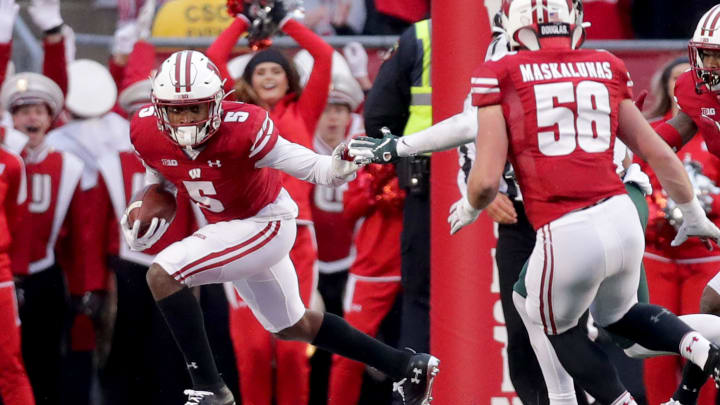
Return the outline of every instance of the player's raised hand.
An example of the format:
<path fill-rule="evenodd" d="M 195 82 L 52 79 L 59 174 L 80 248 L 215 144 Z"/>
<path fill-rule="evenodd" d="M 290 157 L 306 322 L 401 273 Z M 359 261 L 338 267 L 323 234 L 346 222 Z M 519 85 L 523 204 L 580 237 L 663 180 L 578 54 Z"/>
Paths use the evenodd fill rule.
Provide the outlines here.
<path fill-rule="evenodd" d="M 459 230 L 475 221 L 482 210 L 475 209 L 470 203 L 464 195 L 463 197 L 451 206 L 448 219 L 451 229 L 449 234 L 453 235 Z"/>
<path fill-rule="evenodd" d="M 683 243 L 690 237 L 698 237 L 704 240 L 709 239 L 713 240 L 716 244 L 720 244 L 720 229 L 707 218 L 704 210 L 697 199 L 695 198 L 690 202 L 678 205 L 683 215 L 683 221 L 674 240 L 671 242 L 671 246 L 677 246 Z M 707 246 L 712 249 L 708 242 Z"/>
<path fill-rule="evenodd" d="M 0 0 L 0 43 L 7 43 L 11 41 L 13 29 L 19 8 L 15 0 Z"/>
<path fill-rule="evenodd" d="M 397 148 L 398 137 L 390 133 L 386 126 L 381 129 L 384 135 L 381 139 L 363 136 L 351 140 L 349 144 L 349 154 L 351 157 L 358 158 L 376 163 L 392 163 L 398 159 Z"/>

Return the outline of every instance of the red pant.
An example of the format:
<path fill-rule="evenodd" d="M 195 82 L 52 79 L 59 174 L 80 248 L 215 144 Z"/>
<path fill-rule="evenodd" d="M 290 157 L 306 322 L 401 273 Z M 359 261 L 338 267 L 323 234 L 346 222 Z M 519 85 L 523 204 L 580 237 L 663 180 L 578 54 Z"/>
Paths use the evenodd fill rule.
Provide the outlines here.
<path fill-rule="evenodd" d="M 375 336 L 382 321 L 393 306 L 395 299 L 401 288 L 400 277 L 374 278 L 363 278 L 359 279 L 350 274 L 346 290 L 345 318 L 350 325 L 371 336 Z M 359 398 L 362 385 L 362 377 L 365 368 L 365 364 L 334 354 L 331 371 L 328 398 L 328 405 L 355 405 Z"/>
<path fill-rule="evenodd" d="M 701 294 L 705 286 L 712 277 L 716 275 L 720 266 L 720 261 L 714 261 L 703 263 L 688 263 L 684 261 L 680 263 L 672 261 L 646 253 L 644 260 L 648 281 L 651 303 L 663 306 L 678 315 L 698 313 Z M 683 362 L 680 356 L 662 356 L 645 360 L 644 371 L 644 379 L 648 404 L 657 405 L 668 401 L 676 389 L 680 381 Z M 713 384 L 708 382 L 702 390 L 697 405 L 713 405 L 716 392 Z"/>
<path fill-rule="evenodd" d="M 32 391 L 24 366 L 22 359 L 19 320 L 13 281 L 0 282 L 0 394 L 5 404 L 34 405 L 35 403 Z"/>
<path fill-rule="evenodd" d="M 231 334 L 236 355 L 240 381 L 240 388 L 243 405 L 271 405 L 274 392 L 277 405 L 300 405 L 307 404 L 309 397 L 309 379 L 308 344 L 301 342 L 275 340 L 272 335 L 263 328 L 246 305 L 241 304 L 239 308 L 232 309 L 230 314 Z M 290 253 L 290 257 L 297 272 L 301 297 L 307 307 L 317 282 L 317 251 L 312 230 L 309 226 L 298 226 L 296 241 Z M 273 360 L 275 360 L 275 383 L 273 387 Z"/>

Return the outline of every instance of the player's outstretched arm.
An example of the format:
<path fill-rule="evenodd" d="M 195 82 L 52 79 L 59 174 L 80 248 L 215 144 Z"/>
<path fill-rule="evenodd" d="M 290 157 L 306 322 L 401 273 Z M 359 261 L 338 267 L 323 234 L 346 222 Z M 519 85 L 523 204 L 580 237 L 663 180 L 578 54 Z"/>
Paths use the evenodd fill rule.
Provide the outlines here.
<path fill-rule="evenodd" d="M 467 185 L 467 195 L 451 206 L 448 221 L 451 227 L 451 234 L 455 233 L 465 226 L 475 221 L 481 211 L 487 207 L 494 199 L 498 192 L 499 182 L 503 172 L 507 158 L 508 141 L 504 116 L 500 105 L 492 105 L 477 109 L 477 122 L 483 122 L 483 126 L 478 128 L 476 146 L 476 159 L 471 170 Z"/>
<path fill-rule="evenodd" d="M 272 150 L 255 164 L 256 167 L 269 167 L 283 171 L 299 179 L 316 184 L 338 186 L 354 179 L 357 171 L 364 165 L 354 161 L 344 159 L 346 144 L 341 144 L 336 147 L 330 156 L 320 155 L 309 149 L 279 137 Z"/>
<path fill-rule="evenodd" d="M 392 134 L 386 135 L 382 138 L 362 137 L 349 141 L 349 156 L 371 159 L 374 163 L 388 163 L 396 159 L 385 159 L 385 156 L 402 157 L 414 156 L 425 153 L 447 150 L 474 141 L 477 131 L 476 108 L 471 105 L 468 98 L 466 106 L 462 112 L 452 116 L 430 127 L 415 133 L 407 137 L 398 137 Z"/>
<path fill-rule="evenodd" d="M 655 172 L 660 182 L 671 198 L 677 202 L 683 214 L 683 223 L 671 245 L 676 246 L 684 242 L 689 236 L 708 237 L 720 243 L 720 230 L 707 218 L 703 209 L 695 196 L 691 183 L 682 164 L 673 151 L 653 130 L 630 99 L 621 101 L 619 116 L 619 136 L 633 152 L 637 154 L 648 163 Z"/>

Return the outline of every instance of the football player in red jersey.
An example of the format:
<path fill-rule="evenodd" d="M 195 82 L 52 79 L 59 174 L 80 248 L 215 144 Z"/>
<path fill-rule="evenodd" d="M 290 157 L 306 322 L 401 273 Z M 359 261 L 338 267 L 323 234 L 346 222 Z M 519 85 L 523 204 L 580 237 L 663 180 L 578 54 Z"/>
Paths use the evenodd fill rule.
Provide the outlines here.
<path fill-rule="evenodd" d="M 529 260 L 526 309 L 531 320 L 543 328 L 563 365 L 581 386 L 602 403 L 635 403 L 617 377 L 615 371 L 578 325 L 578 319 L 589 306 L 596 322 L 611 332 L 631 339 L 651 349 L 680 353 L 719 381 L 720 350 L 664 308 L 636 302 L 644 240 L 638 216 L 613 166 L 613 144 L 618 133 L 631 149 L 650 164 L 673 199 L 681 203 L 685 221 L 673 243 L 682 243 L 690 236 L 712 237 L 717 243 L 720 231 L 706 218 L 680 162 L 674 154 L 653 132 L 631 100 L 632 83 L 622 61 L 608 52 L 576 49 L 584 35 L 571 0 L 516 0 L 503 3 L 503 16 L 514 52 L 478 67 L 471 80 L 473 103 L 478 109 L 477 157 L 469 178 L 467 198 L 453 205 L 450 221 L 453 232 L 473 221 L 494 198 L 506 159 L 511 161 L 521 188 L 530 222 L 537 231 L 537 244 Z"/>
<path fill-rule="evenodd" d="M 340 317 L 306 309 L 299 296 L 297 278 L 288 254 L 295 236 L 297 207 L 282 186 L 279 170 L 313 183 L 339 185 L 353 178 L 360 165 L 342 158 L 346 145 L 337 146 L 331 156 L 322 156 L 282 138 L 265 110 L 253 105 L 223 101 L 224 93 L 216 67 L 200 52 L 180 50 L 163 62 L 153 80 L 152 93 L 153 105 L 141 109 L 131 122 L 131 142 L 147 167 L 146 180 L 151 183 L 161 183 L 192 199 L 202 210 L 210 223 L 192 235 L 165 248 L 156 256 L 148 272 L 147 280 L 154 297 L 185 357 L 194 386 L 186 392 L 190 404 L 233 405 L 234 399 L 218 374 L 209 346 L 198 304 L 188 287 L 228 281 L 233 283 L 260 323 L 279 338 L 309 342 L 323 349 L 364 362 L 399 380 L 397 390 L 407 404 L 418 404 L 428 400 L 439 363 L 433 356 L 394 349 L 352 328 Z M 127 210 L 121 221 L 126 242 L 135 250 L 144 250 L 156 242 L 168 227 L 166 220 L 155 218 L 144 235 L 138 235 L 140 223 L 127 224 Z"/>

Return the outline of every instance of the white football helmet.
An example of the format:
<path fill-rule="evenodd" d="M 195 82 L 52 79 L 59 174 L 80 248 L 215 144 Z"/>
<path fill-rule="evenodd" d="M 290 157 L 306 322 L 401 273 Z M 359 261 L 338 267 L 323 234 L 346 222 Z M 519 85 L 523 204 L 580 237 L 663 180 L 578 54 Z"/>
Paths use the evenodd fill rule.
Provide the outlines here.
<path fill-rule="evenodd" d="M 570 47 L 575 49 L 581 46 L 585 38 L 583 23 L 582 0 L 503 0 L 500 17 L 502 26 L 508 34 L 510 39 L 510 45 L 512 49 L 525 48 L 532 50 L 540 50 L 540 40 L 544 38 L 557 37 L 563 37 L 570 38 Z"/>
<path fill-rule="evenodd" d="M 152 93 L 151 98 L 158 121 L 158 127 L 179 146 L 191 148 L 206 142 L 220 127 L 222 112 L 222 101 L 225 95 L 223 89 L 223 81 L 216 66 L 201 52 L 187 50 L 174 53 L 162 63 L 152 83 Z M 172 107 L 192 105 L 208 104 L 208 116 L 204 119 L 182 125 L 170 123 L 167 108 Z"/>
<path fill-rule="evenodd" d="M 720 93 L 720 69 L 717 68 L 713 69 L 705 67 L 703 63 L 703 54 L 704 50 L 720 51 L 720 4 L 715 6 L 705 13 L 700 19 L 693 36 L 689 42 L 688 46 L 689 50 L 689 58 L 692 69 L 696 73 L 693 77 L 698 88 L 703 84 L 706 84 L 712 92 Z"/>

